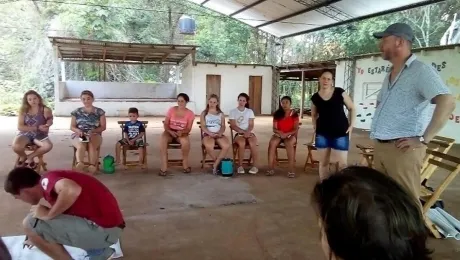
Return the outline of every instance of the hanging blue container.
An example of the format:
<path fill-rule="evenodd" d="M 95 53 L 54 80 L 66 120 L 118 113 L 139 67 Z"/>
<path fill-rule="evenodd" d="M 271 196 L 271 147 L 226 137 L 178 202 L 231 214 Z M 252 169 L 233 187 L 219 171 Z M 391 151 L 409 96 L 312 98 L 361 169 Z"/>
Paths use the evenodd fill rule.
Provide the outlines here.
<path fill-rule="evenodd" d="M 224 158 L 221 162 L 221 172 L 222 176 L 229 177 L 233 176 L 233 160 L 229 158 Z"/>
<path fill-rule="evenodd" d="M 196 28 L 196 23 L 194 19 L 186 15 L 183 15 L 179 20 L 179 28 L 180 34 L 193 35 L 195 34 Z"/>

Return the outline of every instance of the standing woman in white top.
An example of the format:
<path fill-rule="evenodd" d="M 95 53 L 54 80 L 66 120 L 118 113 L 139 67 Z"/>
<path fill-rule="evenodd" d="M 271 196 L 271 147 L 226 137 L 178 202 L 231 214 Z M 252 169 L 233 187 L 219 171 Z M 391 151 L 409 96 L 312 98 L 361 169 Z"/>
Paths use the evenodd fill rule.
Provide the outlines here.
<path fill-rule="evenodd" d="M 205 123 L 201 125 L 203 133 L 202 141 L 210 157 L 214 160 L 213 169 L 213 174 L 217 174 L 217 170 L 220 162 L 227 154 L 230 147 L 230 142 L 228 138 L 223 135 L 226 129 L 225 120 L 225 115 L 221 110 L 219 106 L 219 99 L 217 95 L 213 94 L 210 95 L 206 109 L 201 113 L 200 121 Z M 216 158 L 214 153 L 214 149 L 216 142 L 221 149 L 219 153 Z"/>
<path fill-rule="evenodd" d="M 235 136 L 234 141 L 238 146 L 238 162 L 239 166 L 237 170 L 238 174 L 244 174 L 245 170 L 243 167 L 243 162 L 246 144 L 249 144 L 252 158 L 253 158 L 253 167 L 249 171 L 250 174 L 257 174 L 258 170 L 257 166 L 258 162 L 257 138 L 252 131 L 254 127 L 254 122 L 255 116 L 253 110 L 249 108 L 249 96 L 245 93 L 240 93 L 238 96 L 238 107 L 230 111 L 229 115 L 230 123 L 230 127 L 237 133 Z"/>

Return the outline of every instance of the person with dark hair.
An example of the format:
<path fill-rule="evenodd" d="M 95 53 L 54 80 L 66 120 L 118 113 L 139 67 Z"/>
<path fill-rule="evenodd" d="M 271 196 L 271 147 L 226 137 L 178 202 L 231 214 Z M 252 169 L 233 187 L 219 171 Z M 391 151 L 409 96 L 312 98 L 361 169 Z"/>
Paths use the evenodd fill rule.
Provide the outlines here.
<path fill-rule="evenodd" d="M 50 151 L 53 146 L 48 136 L 49 128 L 53 123 L 53 117 L 52 110 L 44 104 L 42 97 L 35 90 L 29 90 L 23 95 L 22 102 L 18 117 L 18 127 L 19 133 L 15 138 L 12 146 L 13 150 L 19 157 L 18 167 L 25 166 L 35 169 L 38 165 L 34 160 L 35 157 L 42 155 Z M 37 145 L 38 149 L 26 156 L 25 150 L 28 145 Z"/>
<path fill-rule="evenodd" d="M 143 150 L 144 144 L 144 139 L 145 131 L 144 124 L 138 120 L 139 114 L 138 109 L 134 107 L 130 107 L 128 111 L 128 116 L 130 120 L 124 123 L 123 136 L 121 140 L 116 143 L 116 163 L 119 164 L 120 162 L 120 156 L 123 145 L 127 145 L 134 146 L 138 148 L 139 158 L 139 164 L 143 166 L 140 167 L 144 167 L 143 158 L 144 148 Z"/>
<path fill-rule="evenodd" d="M 0 237 L 0 260 L 12 260 L 12 258 L 10 254 L 8 249 L 2 239 Z"/>
<path fill-rule="evenodd" d="M 249 108 L 249 103 L 250 97 L 245 93 L 240 93 L 238 96 L 238 108 L 233 109 L 229 112 L 229 116 L 230 126 L 232 130 L 236 132 L 234 139 L 234 143 L 238 144 L 238 164 L 239 166 L 237 170 L 237 174 L 245 174 L 245 169 L 243 168 L 244 152 L 245 154 L 246 145 L 249 145 L 252 159 L 253 159 L 253 167 L 249 171 L 250 174 L 258 174 L 258 155 L 257 138 L 253 132 L 255 116 L 253 110 Z"/>
<path fill-rule="evenodd" d="M 80 172 L 61 170 L 50 171 L 41 176 L 32 169 L 25 167 L 21 167 L 11 170 L 5 180 L 4 188 L 6 192 L 12 194 L 14 198 L 32 205 L 31 212 L 22 222 L 28 239 L 25 243 L 36 247 L 53 259 L 72 259 L 64 247 L 64 245 L 80 248 L 86 250 L 91 260 L 106 260 L 114 254 L 114 250 L 110 246 L 117 243 L 125 226 L 124 220 L 117 201 L 108 188 L 95 178 Z M 52 206 L 50 208 L 39 203 L 42 198 Z"/>
<path fill-rule="evenodd" d="M 73 133 L 71 136 L 71 142 L 76 150 L 76 168 L 81 171 L 82 171 L 85 166 L 84 161 L 85 153 L 87 150 L 90 157 L 88 171 L 93 174 L 96 172 L 98 160 L 99 160 L 97 151 L 102 143 L 102 132 L 106 130 L 106 119 L 105 112 L 103 109 L 93 106 L 94 96 L 92 92 L 88 90 L 85 90 L 81 93 L 80 98 L 84 106 L 77 109 L 71 112 L 71 124 L 70 128 Z"/>
<path fill-rule="evenodd" d="M 390 70 L 384 78 L 381 89 L 377 96 L 376 106 L 370 130 L 370 138 L 374 140 L 374 160 L 373 164 L 375 168 L 392 177 L 413 194 L 414 198 L 420 198 L 421 171 L 426 153 L 427 146 L 444 126 L 455 109 L 456 105 L 455 99 L 450 90 L 446 85 L 436 69 L 420 60 L 411 51 L 412 44 L 415 38 L 412 28 L 406 23 L 396 23 L 389 26 L 385 31 L 374 33 L 374 37 L 379 39 L 379 48 L 383 59 L 389 61 L 392 65 Z"/>
<path fill-rule="evenodd" d="M 271 176 L 275 174 L 276 156 L 276 149 L 280 143 L 284 143 L 286 150 L 289 165 L 288 178 L 295 178 L 295 146 L 297 141 L 296 138 L 299 127 L 299 115 L 291 107 L 292 101 L 289 96 L 284 96 L 281 100 L 279 108 L 273 114 L 273 134 L 269 142 L 268 153 L 268 157 L 269 169 L 266 174 L 267 176 Z"/>
<path fill-rule="evenodd" d="M 319 80 L 320 88 L 311 98 L 311 114 L 313 127 L 315 131 L 315 143 L 319 160 L 319 173 L 320 179 L 324 179 L 330 174 L 329 170 L 329 166 L 331 162 L 331 158 L 336 158 L 339 164 L 339 168 L 343 168 L 347 166 L 349 143 L 356 115 L 353 102 L 348 94 L 341 88 L 333 86 L 333 72 L 326 70 L 321 73 Z M 344 106 L 349 110 L 348 119 L 345 113 Z"/>
<path fill-rule="evenodd" d="M 207 154 L 211 157 L 214 162 L 213 167 L 213 174 L 217 175 L 218 171 L 218 167 L 221 161 L 227 154 L 231 146 L 230 142 L 224 134 L 226 129 L 225 118 L 224 114 L 221 110 L 219 106 L 219 98 L 216 94 L 211 94 L 208 99 L 208 103 L 205 110 L 202 113 L 200 119 L 201 127 L 203 134 L 202 142 L 207 151 Z M 220 149 L 218 156 L 213 155 L 216 142 L 219 145 Z"/>
<path fill-rule="evenodd" d="M 423 216 L 413 196 L 391 178 L 371 168 L 358 166 L 353 166 L 341 170 L 338 174 L 332 175 L 315 185 L 311 198 L 312 204 L 319 216 L 319 224 L 321 231 L 321 244 L 327 259 L 354 260 L 360 259 L 397 260 L 431 260 L 431 252 L 427 247 L 427 232 L 425 228 Z"/>
<path fill-rule="evenodd" d="M 182 157 L 183 173 L 191 173 L 191 167 L 189 167 L 189 160 L 190 144 L 189 133 L 191 132 L 195 116 L 194 112 L 187 108 L 186 105 L 190 100 L 188 95 L 184 93 L 179 93 L 177 96 L 177 104 L 179 105 L 170 108 L 167 113 L 164 122 L 164 131 L 161 136 L 160 143 L 161 167 L 159 175 L 162 176 L 167 176 L 167 154 L 168 144 L 175 141 L 181 145 Z"/>

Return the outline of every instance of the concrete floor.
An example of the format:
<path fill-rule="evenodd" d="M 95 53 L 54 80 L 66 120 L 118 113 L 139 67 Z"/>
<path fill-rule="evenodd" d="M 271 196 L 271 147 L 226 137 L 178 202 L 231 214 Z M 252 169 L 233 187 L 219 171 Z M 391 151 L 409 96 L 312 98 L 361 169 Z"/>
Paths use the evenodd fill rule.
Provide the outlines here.
<path fill-rule="evenodd" d="M 218 259 L 223 260 L 249 260 L 276 259 L 285 260 L 324 259 L 319 243 L 319 232 L 316 215 L 309 204 L 310 193 L 314 184 L 318 180 L 316 169 L 311 169 L 305 174 L 302 169 L 306 154 L 306 146 L 300 145 L 297 154 L 297 179 L 286 179 L 284 171 L 280 170 L 278 175 L 270 178 L 263 174 L 226 179 L 203 174 L 207 170 L 201 170 L 199 163 L 201 157 L 199 135 L 199 129 L 195 126 L 192 135 L 192 175 L 184 175 L 179 168 L 170 170 L 175 174 L 167 178 L 158 177 L 159 162 L 157 141 L 162 130 L 161 118 L 146 118 L 150 123 L 147 130 L 149 142 L 149 172 L 132 169 L 127 171 L 118 170 L 115 175 L 97 175 L 115 194 L 123 211 L 127 224 L 122 240 L 122 247 L 126 257 L 122 259 L 191 260 Z M 54 149 L 45 157 L 50 169 L 71 167 L 72 150 L 69 146 L 69 118 L 56 118 L 50 137 L 54 143 Z M 0 231 L 2 236 L 22 234 L 20 224 L 22 219 L 29 210 L 28 206 L 14 199 L 4 192 L 0 192 Z M 15 158 L 10 149 L 11 141 L 15 135 L 16 118 L 1 118 L 2 126 L 0 130 L 0 153 L 4 155 L 3 163 L 0 167 L 0 179 L 2 183 Z M 445 240 L 430 239 L 430 247 L 435 250 L 434 259 L 460 259 L 460 242 L 451 239 Z M 257 118 L 255 129 L 260 141 L 259 146 L 263 164 L 266 164 L 266 151 L 271 129 L 271 117 Z M 453 215 L 460 219 L 460 177 L 443 194 L 447 210 Z M 116 123 L 117 118 L 109 118 L 101 155 L 112 154 L 114 145 L 120 136 L 120 129 Z M 359 161 L 358 150 L 353 146 L 357 143 L 369 143 L 366 132 L 356 130 L 352 139 L 352 146 L 349 163 L 353 164 Z M 305 119 L 299 134 L 299 145 L 311 140 L 312 127 Z M 439 172 L 429 184 L 433 186 L 446 175 Z M 457 148 L 454 154 L 460 155 Z"/>

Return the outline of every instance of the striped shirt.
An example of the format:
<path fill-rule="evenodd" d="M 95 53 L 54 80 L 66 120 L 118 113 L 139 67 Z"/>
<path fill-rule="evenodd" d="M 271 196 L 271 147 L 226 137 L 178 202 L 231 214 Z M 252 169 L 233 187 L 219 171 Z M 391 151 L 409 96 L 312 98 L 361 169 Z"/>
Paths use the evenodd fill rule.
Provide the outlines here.
<path fill-rule="evenodd" d="M 372 122 L 370 135 L 370 139 L 389 140 L 407 137 L 423 136 L 424 133 L 433 115 L 434 107 L 430 100 L 439 95 L 450 93 L 449 89 L 444 83 L 437 71 L 433 67 L 418 60 L 416 56 L 413 54 L 406 62 L 404 67 L 396 77 L 393 82 L 390 82 L 390 73 L 387 74 L 377 98 L 378 105 Z"/>

